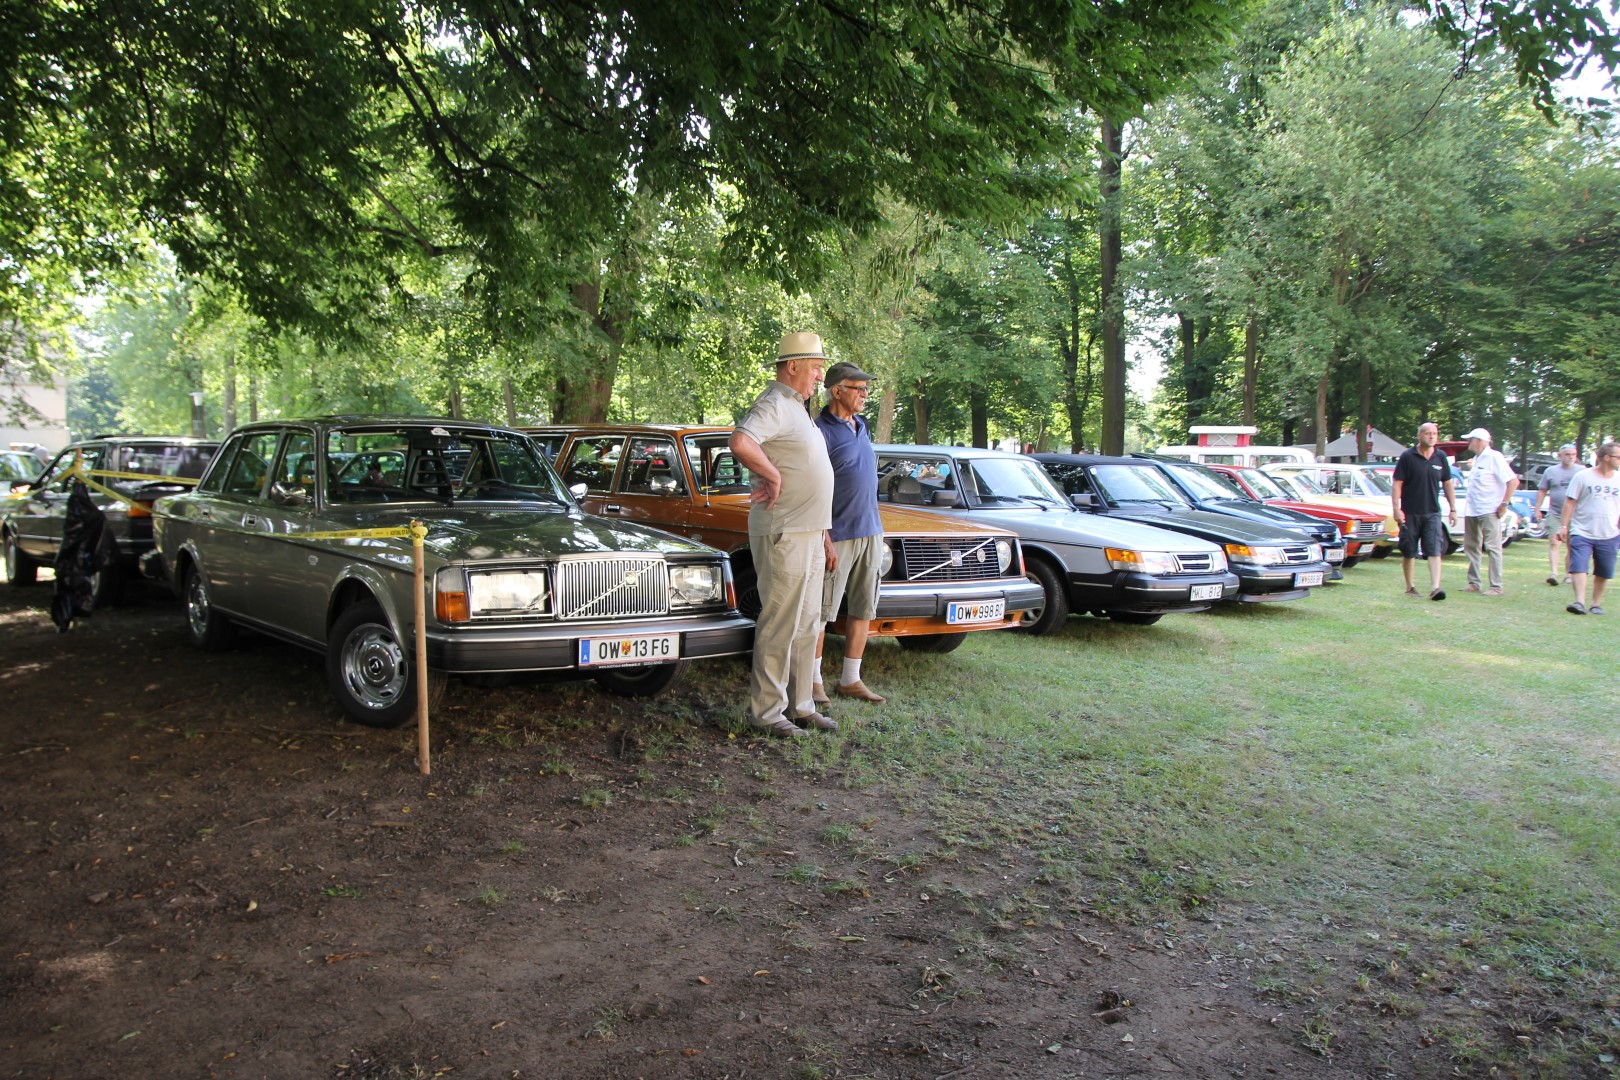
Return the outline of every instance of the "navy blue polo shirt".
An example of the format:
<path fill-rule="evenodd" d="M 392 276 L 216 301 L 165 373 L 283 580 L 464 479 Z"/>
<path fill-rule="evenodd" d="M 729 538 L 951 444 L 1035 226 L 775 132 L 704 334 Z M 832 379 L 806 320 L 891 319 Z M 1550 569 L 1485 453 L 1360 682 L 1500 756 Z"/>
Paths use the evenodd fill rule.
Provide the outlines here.
<path fill-rule="evenodd" d="M 832 541 L 842 541 L 883 534 L 877 496 L 877 464 L 875 452 L 864 417 L 856 413 L 849 422 L 839 419 L 827 406 L 814 421 L 826 443 L 834 477 L 831 535 Z"/>

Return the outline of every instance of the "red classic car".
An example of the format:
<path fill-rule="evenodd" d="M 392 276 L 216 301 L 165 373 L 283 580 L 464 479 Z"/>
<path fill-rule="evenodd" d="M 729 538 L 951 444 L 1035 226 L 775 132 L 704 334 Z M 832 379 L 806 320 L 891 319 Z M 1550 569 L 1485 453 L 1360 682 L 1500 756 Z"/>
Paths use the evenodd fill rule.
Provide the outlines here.
<path fill-rule="evenodd" d="M 1388 539 L 1385 518 L 1379 514 L 1340 506 L 1298 500 L 1294 498 L 1271 476 L 1256 468 L 1221 465 L 1208 466 L 1229 477 L 1252 497 L 1266 503 L 1296 510 L 1336 524 L 1346 541 L 1345 557 L 1342 567 L 1348 568 L 1372 554 L 1375 542 Z"/>

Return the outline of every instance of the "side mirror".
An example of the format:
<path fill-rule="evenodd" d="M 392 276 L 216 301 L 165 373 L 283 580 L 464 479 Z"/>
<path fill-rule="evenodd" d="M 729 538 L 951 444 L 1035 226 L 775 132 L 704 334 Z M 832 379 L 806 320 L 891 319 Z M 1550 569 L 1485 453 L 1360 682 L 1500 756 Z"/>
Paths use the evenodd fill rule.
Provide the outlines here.
<path fill-rule="evenodd" d="M 1087 510 L 1091 510 L 1095 508 L 1095 496 L 1090 493 L 1076 493 L 1070 495 L 1070 502 L 1078 509 Z"/>
<path fill-rule="evenodd" d="M 936 490 L 931 495 L 929 501 L 931 506 L 950 508 L 958 506 L 960 502 L 959 493 L 953 490 Z"/>
<path fill-rule="evenodd" d="M 659 475 L 650 478 L 650 491 L 656 495 L 667 495 L 674 494 L 677 489 L 677 484 L 674 478 L 670 476 Z"/>
<path fill-rule="evenodd" d="M 569 486 L 568 491 L 577 499 L 582 499 L 587 495 L 588 489 L 586 484 L 582 483 L 576 483 Z"/>

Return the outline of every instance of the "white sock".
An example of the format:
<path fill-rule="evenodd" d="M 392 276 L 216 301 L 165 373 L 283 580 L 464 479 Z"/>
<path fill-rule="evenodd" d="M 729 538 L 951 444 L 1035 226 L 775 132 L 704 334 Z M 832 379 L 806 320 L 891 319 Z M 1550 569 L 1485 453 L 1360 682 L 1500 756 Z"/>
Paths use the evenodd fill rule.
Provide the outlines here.
<path fill-rule="evenodd" d="M 861 658 L 846 658 L 843 662 L 843 668 L 840 685 L 849 686 L 860 681 Z"/>
<path fill-rule="evenodd" d="M 824 686 L 824 681 L 822 671 L 818 668 L 814 671 L 813 678 L 814 685 L 819 688 Z"/>

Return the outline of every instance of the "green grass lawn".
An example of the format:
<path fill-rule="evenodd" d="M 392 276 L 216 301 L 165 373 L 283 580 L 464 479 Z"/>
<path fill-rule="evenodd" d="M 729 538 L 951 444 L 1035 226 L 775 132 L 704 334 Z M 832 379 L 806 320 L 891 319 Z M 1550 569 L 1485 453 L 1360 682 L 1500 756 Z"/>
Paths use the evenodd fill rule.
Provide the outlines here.
<path fill-rule="evenodd" d="M 950 845 L 1018 852 L 1037 863 L 1046 904 L 1150 925 L 1218 947 L 1232 912 L 1270 912 L 1291 944 L 1265 988 L 1279 995 L 1361 996 L 1392 1016 L 1420 1012 L 1429 995 L 1477 994 L 1532 1027 L 1548 1005 L 1599 1012 L 1570 1044 L 1538 1039 L 1538 1068 L 1559 1074 L 1562 1052 L 1586 1066 L 1614 1052 L 1620 821 L 1620 684 L 1613 645 L 1620 633 L 1620 591 L 1611 617 L 1568 615 L 1569 587 L 1548 587 L 1544 544 L 1526 540 L 1508 548 L 1505 597 L 1464 594 L 1464 557 L 1446 560 L 1447 601 L 1404 597 L 1398 557 L 1367 562 L 1304 601 L 1170 617 L 1147 629 L 1076 617 L 1054 638 L 979 633 L 949 657 L 914 656 L 884 642 L 868 652 L 867 682 L 891 698 L 881 709 L 862 711 L 839 739 L 805 740 L 787 752 L 852 784 L 890 787 Z M 1488 1044 L 1453 1013 L 1446 1037 L 1464 1070 L 1494 1064 Z"/>

